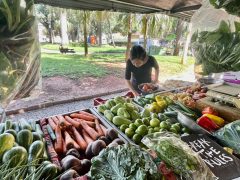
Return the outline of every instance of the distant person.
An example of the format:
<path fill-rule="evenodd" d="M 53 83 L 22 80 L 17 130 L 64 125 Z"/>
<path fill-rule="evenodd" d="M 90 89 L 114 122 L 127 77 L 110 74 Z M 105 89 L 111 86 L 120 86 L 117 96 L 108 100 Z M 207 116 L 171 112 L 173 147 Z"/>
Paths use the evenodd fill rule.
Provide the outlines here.
<path fill-rule="evenodd" d="M 154 84 L 158 82 L 159 71 L 159 67 L 157 62 L 155 58 L 152 56 L 148 56 L 145 50 L 142 46 L 138 45 L 136 45 L 131 48 L 130 54 L 130 58 L 129 58 L 126 63 L 125 78 L 128 86 L 135 96 L 139 96 L 141 92 L 138 87 L 140 84 L 145 83 L 154 83 Z M 152 69 L 156 70 L 155 71 L 155 75 L 153 80 L 152 78 Z"/>

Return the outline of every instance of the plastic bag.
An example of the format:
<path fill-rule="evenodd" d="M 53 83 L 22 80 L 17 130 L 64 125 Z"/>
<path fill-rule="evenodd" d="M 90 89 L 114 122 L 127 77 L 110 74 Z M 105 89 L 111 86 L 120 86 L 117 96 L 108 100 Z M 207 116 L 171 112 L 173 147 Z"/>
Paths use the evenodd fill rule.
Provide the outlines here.
<path fill-rule="evenodd" d="M 216 9 L 210 4 L 208 0 L 204 0 L 203 5 L 198 12 L 194 14 L 191 21 L 193 25 L 191 44 L 193 50 L 193 54 L 196 59 L 196 65 L 201 66 L 201 73 L 205 75 L 213 73 L 217 73 L 229 71 L 239 71 L 240 69 L 240 18 L 236 16 L 230 15 L 223 9 Z"/>
<path fill-rule="evenodd" d="M 213 134 L 223 145 L 231 148 L 238 154 L 240 154 L 240 120 L 236 120 L 238 121 L 235 121 L 226 125 L 222 128 L 217 131 Z"/>
<path fill-rule="evenodd" d="M 39 45 L 36 20 L 33 11 L 33 0 L 22 0 L 18 1 L 0 1 L 0 105 L 4 108 L 8 105 L 10 101 L 16 97 L 19 98 L 26 96 L 38 83 L 40 76 L 40 49 Z"/>
<path fill-rule="evenodd" d="M 144 144 L 149 148 L 155 151 L 160 159 L 164 161 L 168 166 L 172 167 L 175 173 L 179 175 L 180 175 L 181 178 L 185 178 L 189 180 L 191 179 L 194 180 L 209 180 L 216 179 L 216 178 L 200 157 L 196 152 L 195 152 L 184 142 L 176 135 L 172 133 L 166 132 L 163 132 L 159 133 L 149 134 L 142 139 L 143 144 Z"/>

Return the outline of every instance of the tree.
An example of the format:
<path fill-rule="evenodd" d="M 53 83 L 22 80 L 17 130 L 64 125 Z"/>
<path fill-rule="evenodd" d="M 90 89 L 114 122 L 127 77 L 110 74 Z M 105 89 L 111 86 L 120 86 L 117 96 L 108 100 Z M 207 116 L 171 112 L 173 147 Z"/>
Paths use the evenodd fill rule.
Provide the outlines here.
<path fill-rule="evenodd" d="M 125 59 L 126 60 L 129 58 L 130 54 L 131 43 L 132 33 L 132 15 L 130 12 L 127 16 L 127 26 L 128 30 L 127 33 L 128 31 L 127 42 L 127 46 L 126 50 Z"/>
<path fill-rule="evenodd" d="M 60 21 L 61 23 L 61 44 L 64 45 L 68 45 L 69 43 L 68 35 L 67 26 L 67 13 L 66 9 L 61 9 Z"/>
<path fill-rule="evenodd" d="M 98 37 L 99 41 L 98 39 L 98 45 L 101 46 L 102 44 L 102 30 L 103 16 L 103 12 L 101 11 L 97 11 L 96 14 L 97 25 Z"/>
<path fill-rule="evenodd" d="M 183 21 L 180 19 L 178 19 L 176 30 L 176 35 L 175 46 L 173 55 L 176 56 L 180 55 L 179 54 L 180 48 L 180 42 L 179 42 L 182 36 L 183 30 Z"/>
<path fill-rule="evenodd" d="M 147 37 L 148 27 L 149 15 L 143 15 L 142 18 L 142 33 L 144 36 L 144 44 L 143 45 L 146 50 L 147 42 Z"/>
<path fill-rule="evenodd" d="M 181 64 L 186 64 L 188 55 L 189 44 L 190 44 L 192 32 L 192 23 L 189 23 L 188 27 L 188 31 L 187 36 L 185 43 L 184 48 L 183 56 L 181 60 Z"/>
<path fill-rule="evenodd" d="M 46 29 L 48 33 L 49 41 L 49 43 L 53 43 L 53 31 L 55 23 L 56 19 L 57 21 L 57 16 L 55 11 L 52 7 L 45 5 L 41 4 L 36 6 L 36 11 L 39 21 Z"/>
<path fill-rule="evenodd" d="M 88 35 L 87 30 L 88 32 L 88 26 L 90 18 L 90 12 L 88 11 L 83 11 L 83 27 L 84 31 L 83 29 L 84 33 L 84 48 L 85 56 L 88 56 L 88 44 L 87 39 Z"/>

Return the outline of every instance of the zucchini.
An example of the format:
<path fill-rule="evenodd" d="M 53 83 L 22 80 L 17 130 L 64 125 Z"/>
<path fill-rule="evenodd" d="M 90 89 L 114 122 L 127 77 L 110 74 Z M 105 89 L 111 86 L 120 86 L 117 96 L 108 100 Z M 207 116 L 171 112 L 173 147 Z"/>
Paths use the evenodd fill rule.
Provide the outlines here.
<path fill-rule="evenodd" d="M 9 150 L 5 153 L 4 154 L 3 159 L 3 163 L 9 162 L 10 163 L 9 166 L 11 168 L 18 166 L 23 165 L 27 163 L 27 157 L 28 155 L 26 149 L 20 146 L 16 147 L 14 147 Z"/>
<path fill-rule="evenodd" d="M 33 120 L 31 122 L 32 131 L 36 131 L 36 122 L 37 121 Z"/>
<path fill-rule="evenodd" d="M 1 123 L 0 126 L 0 134 L 2 134 L 5 130 L 5 123 Z"/>
<path fill-rule="evenodd" d="M 42 140 L 42 138 L 40 134 L 36 132 L 32 132 L 33 136 L 33 142 L 39 140 L 43 141 Z"/>
<path fill-rule="evenodd" d="M 5 131 L 11 129 L 12 127 L 12 121 L 10 120 L 6 120 L 5 123 Z"/>
<path fill-rule="evenodd" d="M 54 141 L 56 140 L 56 136 L 54 132 L 49 124 L 46 125 L 48 126 L 46 126 L 49 134 L 53 142 Z"/>
<path fill-rule="evenodd" d="M 31 125 L 27 122 L 28 121 L 22 118 L 21 120 L 20 118 L 19 124 L 20 122 L 20 126 L 22 130 L 25 129 L 32 131 L 32 128 Z"/>
<path fill-rule="evenodd" d="M 8 133 L 13 135 L 16 141 L 17 137 L 17 134 L 15 130 L 11 129 L 7 130 L 6 129 L 5 133 Z"/>
<path fill-rule="evenodd" d="M 36 132 L 42 136 L 43 138 L 44 136 L 44 135 L 39 124 L 36 124 Z"/>
<path fill-rule="evenodd" d="M 17 143 L 21 146 L 23 146 L 27 151 L 28 149 L 32 143 L 33 141 L 33 136 L 32 132 L 26 129 L 24 129 L 20 131 L 17 135 Z"/>
<path fill-rule="evenodd" d="M 5 134 L 0 135 L 0 156 L 1 158 L 5 151 L 6 151 L 10 149 L 14 146 L 15 140 L 13 135 L 8 133 L 3 133 Z"/>
<path fill-rule="evenodd" d="M 13 122 L 12 125 L 12 129 L 13 129 L 17 132 L 19 132 L 20 128 L 19 130 L 19 123 L 17 122 Z"/>

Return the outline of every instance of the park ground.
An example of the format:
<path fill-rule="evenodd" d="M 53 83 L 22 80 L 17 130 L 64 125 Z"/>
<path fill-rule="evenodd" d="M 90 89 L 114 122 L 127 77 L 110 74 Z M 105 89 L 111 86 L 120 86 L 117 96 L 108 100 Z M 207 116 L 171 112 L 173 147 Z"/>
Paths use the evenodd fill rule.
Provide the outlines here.
<path fill-rule="evenodd" d="M 59 101 L 87 96 L 92 96 L 108 92 L 109 93 L 126 89 L 126 85 L 124 81 L 125 61 L 125 47 L 117 47 L 115 48 L 111 46 L 93 47 L 89 47 L 89 56 L 87 57 L 83 56 L 84 48 L 82 47 L 73 47 L 77 54 L 60 54 L 58 50 L 59 45 L 43 44 L 41 46 L 42 51 L 41 60 L 41 64 L 42 82 L 41 93 L 34 97 L 26 98 L 21 100 L 13 101 L 7 109 L 18 109 L 18 107 L 28 106 L 45 103 L 53 101 Z M 193 70 L 194 58 L 189 57 L 186 65 L 181 65 L 181 57 L 173 56 L 166 56 L 154 55 L 158 62 L 160 67 L 160 74 L 159 78 L 161 82 L 180 75 Z"/>

